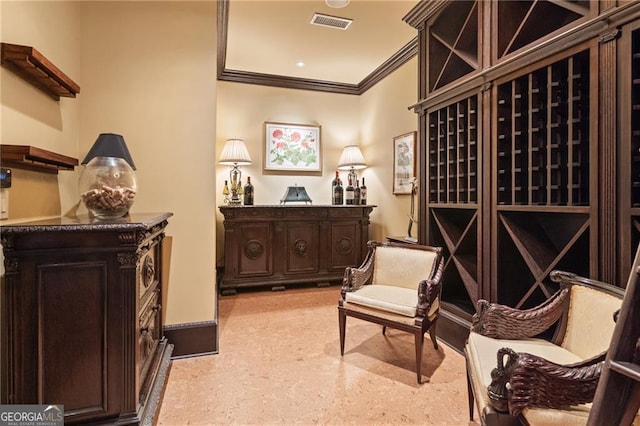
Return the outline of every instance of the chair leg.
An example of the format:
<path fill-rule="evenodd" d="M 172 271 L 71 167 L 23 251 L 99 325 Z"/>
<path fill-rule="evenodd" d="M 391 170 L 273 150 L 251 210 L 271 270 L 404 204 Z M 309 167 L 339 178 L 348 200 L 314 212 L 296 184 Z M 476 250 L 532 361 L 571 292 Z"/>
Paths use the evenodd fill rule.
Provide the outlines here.
<path fill-rule="evenodd" d="M 468 399 L 469 417 L 470 421 L 473 421 L 474 415 L 474 396 L 471 382 L 468 371 L 467 372 L 467 379 L 468 395 Z"/>
<path fill-rule="evenodd" d="M 433 345 L 436 350 L 438 350 L 438 345 L 436 337 L 436 328 L 437 318 L 431 325 L 429 329 L 429 334 L 432 341 Z"/>
<path fill-rule="evenodd" d="M 340 351 L 342 357 L 344 354 L 345 337 L 346 327 L 346 313 L 341 310 L 338 310 L 339 314 L 339 323 L 340 345 Z"/>
<path fill-rule="evenodd" d="M 416 367 L 417 383 L 422 385 L 422 375 L 421 371 L 422 363 L 422 359 L 423 345 L 424 337 L 422 332 L 417 332 L 413 335 L 415 336 L 415 341 L 416 363 Z"/>
<path fill-rule="evenodd" d="M 385 326 L 383 326 L 382 329 L 382 335 L 386 335 L 386 331 L 387 327 Z"/>

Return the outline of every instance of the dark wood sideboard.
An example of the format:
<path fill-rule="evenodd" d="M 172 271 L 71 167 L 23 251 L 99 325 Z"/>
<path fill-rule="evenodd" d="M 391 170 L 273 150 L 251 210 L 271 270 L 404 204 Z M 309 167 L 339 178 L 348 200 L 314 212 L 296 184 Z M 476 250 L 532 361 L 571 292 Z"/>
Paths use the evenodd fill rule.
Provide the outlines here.
<path fill-rule="evenodd" d="M 161 311 L 162 245 L 170 213 L 156 214 L 137 214 L 110 221 L 96 221 L 88 217 L 63 218 L 0 226 L 4 256 L 5 280 L 2 297 L 2 404 L 64 404 L 65 423 L 152 424 L 158 408 L 170 366 L 172 347 L 164 337 Z"/>
<path fill-rule="evenodd" d="M 369 215 L 375 206 L 282 205 L 278 206 L 224 206 L 219 208 L 224 216 L 224 248 L 225 252 L 224 275 L 219 287 L 223 295 L 235 293 L 238 288 L 259 287 L 270 287 L 274 290 L 284 289 L 286 285 L 314 283 L 322 285 L 341 280 L 346 267 L 360 265 L 366 253 L 366 246 L 369 236 Z"/>

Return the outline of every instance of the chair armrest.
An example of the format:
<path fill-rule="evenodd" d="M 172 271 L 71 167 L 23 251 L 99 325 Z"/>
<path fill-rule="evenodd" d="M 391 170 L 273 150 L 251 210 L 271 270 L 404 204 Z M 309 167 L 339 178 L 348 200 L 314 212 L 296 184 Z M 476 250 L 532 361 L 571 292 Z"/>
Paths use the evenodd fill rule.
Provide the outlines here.
<path fill-rule="evenodd" d="M 472 322 L 472 331 L 488 337 L 499 339 L 521 339 L 536 336 L 551 327 L 563 314 L 569 302 L 570 289 L 566 287 L 559 290 L 543 303 L 533 308 L 526 310 L 521 310 L 494 303 L 490 303 L 483 299 L 478 300 Z"/>
<path fill-rule="evenodd" d="M 444 259 L 441 257 L 435 270 L 429 278 L 420 282 L 418 286 L 418 295 L 417 316 L 426 317 L 430 310 L 433 303 L 441 297 L 442 284 L 441 280 L 444 266 Z"/>
<path fill-rule="evenodd" d="M 526 407 L 558 408 L 587 403 L 593 400 L 606 354 L 606 351 L 597 356 L 579 363 L 568 365 L 557 364 L 538 356 L 527 353 L 517 353 L 509 348 L 502 348 L 497 352 L 498 365 L 491 373 L 492 381 L 488 388 L 488 396 L 496 410 L 506 412 L 513 416 L 518 416 Z"/>
<path fill-rule="evenodd" d="M 344 297 L 344 293 L 355 291 L 364 285 L 370 282 L 372 277 L 373 271 L 374 256 L 373 253 L 375 252 L 370 250 L 360 267 L 347 267 L 343 276 L 342 287 L 341 291 Z"/>

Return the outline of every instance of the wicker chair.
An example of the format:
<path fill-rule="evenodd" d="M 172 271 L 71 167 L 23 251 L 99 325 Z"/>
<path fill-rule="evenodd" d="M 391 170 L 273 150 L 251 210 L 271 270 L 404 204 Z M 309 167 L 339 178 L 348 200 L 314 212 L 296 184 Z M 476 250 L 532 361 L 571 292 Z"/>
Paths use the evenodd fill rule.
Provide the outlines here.
<path fill-rule="evenodd" d="M 438 348 L 436 337 L 436 324 L 439 314 L 443 261 L 442 248 L 419 245 L 375 242 L 368 243 L 368 253 L 360 268 L 346 268 L 343 281 L 342 294 L 338 307 L 341 355 L 344 355 L 346 324 L 346 317 L 349 316 L 382 325 L 383 336 L 387 327 L 413 333 L 415 337 L 416 371 L 418 384 L 422 383 L 422 352 L 425 331 L 429 331 L 434 348 Z"/>
<path fill-rule="evenodd" d="M 465 349 L 467 368 L 470 419 L 473 420 L 474 400 L 477 404 L 482 425 L 535 424 L 585 424 L 598 382 L 608 346 L 615 326 L 615 317 L 621 306 L 623 290 L 601 282 L 580 277 L 570 273 L 555 271 L 551 273 L 551 280 L 560 283 L 560 289 L 544 303 L 534 309 L 520 310 L 479 299 L 470 334 Z M 556 324 L 556 329 L 550 341 L 535 337 Z"/>

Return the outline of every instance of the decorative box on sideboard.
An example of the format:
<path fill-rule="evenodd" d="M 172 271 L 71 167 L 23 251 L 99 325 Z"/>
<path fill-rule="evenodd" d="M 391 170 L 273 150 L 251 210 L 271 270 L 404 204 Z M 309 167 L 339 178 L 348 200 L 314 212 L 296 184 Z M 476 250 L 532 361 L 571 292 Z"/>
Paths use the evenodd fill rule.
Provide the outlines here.
<path fill-rule="evenodd" d="M 77 218 L 60 218 L 0 226 L 5 268 L 5 284 L 2 297 L 2 404 L 64 404 L 65 423 L 92 423 L 151 424 L 159 406 L 169 368 L 172 349 L 163 334 L 162 313 L 162 244 L 170 213 L 138 214 L 108 221 L 97 221 L 86 216 Z"/>
<path fill-rule="evenodd" d="M 284 205 L 280 206 L 225 206 L 219 208 L 224 216 L 224 246 L 225 250 L 224 275 L 220 285 L 221 294 L 234 294 L 238 288 L 259 287 L 269 287 L 274 290 L 284 289 L 285 285 L 308 284 L 328 285 L 331 281 L 341 281 L 346 267 L 359 265 L 363 260 L 369 235 L 370 214 L 375 205 L 343 206 Z"/>

